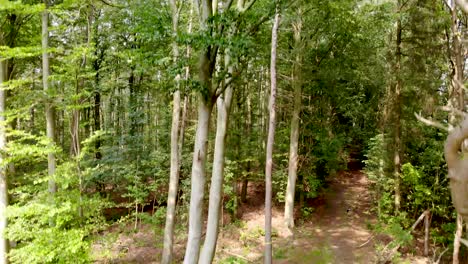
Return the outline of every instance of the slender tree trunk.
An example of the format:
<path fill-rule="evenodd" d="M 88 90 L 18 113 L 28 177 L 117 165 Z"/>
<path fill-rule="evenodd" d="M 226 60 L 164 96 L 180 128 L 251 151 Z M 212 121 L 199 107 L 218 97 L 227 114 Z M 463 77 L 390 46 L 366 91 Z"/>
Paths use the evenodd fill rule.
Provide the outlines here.
<path fill-rule="evenodd" d="M 453 264 L 459 264 L 459 256 L 460 240 L 462 236 L 463 222 L 463 221 L 461 216 L 457 214 L 456 227 L 456 231 L 454 241 L 453 261 Z"/>
<path fill-rule="evenodd" d="M 188 238 L 184 260 L 184 264 L 195 264 L 199 260 L 200 248 L 203 224 L 203 217 L 202 219 L 205 186 L 207 146 L 208 142 L 209 125 L 211 114 L 215 101 L 215 91 L 212 90 L 212 77 L 216 60 L 215 49 L 212 45 L 200 51 L 199 63 L 198 67 L 199 73 L 198 75 L 203 91 L 198 93 L 198 120 L 193 155 L 191 177 L 191 187 L 189 217 L 189 227 Z M 202 0 L 199 6 L 200 24 L 202 31 L 210 32 L 209 18 L 213 15 L 212 0 Z"/>
<path fill-rule="evenodd" d="M 188 264 L 197 263 L 199 257 L 200 245 L 202 233 L 203 221 L 202 217 L 205 182 L 205 177 L 206 171 L 205 167 L 207 151 L 208 135 L 209 125 L 211 113 L 214 104 L 206 101 L 200 93 L 200 95 L 198 106 L 198 120 L 193 157 L 192 168 L 190 204 L 189 215 L 189 229 L 188 240 L 184 260 L 184 264 Z"/>
<path fill-rule="evenodd" d="M 175 220 L 176 200 L 178 191 L 180 164 L 180 155 L 179 136 L 181 104 L 180 89 L 180 75 L 175 76 L 175 82 L 176 90 L 173 96 L 173 108 L 171 134 L 171 154 L 170 177 L 167 205 L 166 220 L 164 236 L 164 246 L 162 260 L 162 264 L 168 264 L 172 262 L 173 241 Z M 174 59 L 174 64 L 176 64 L 179 56 L 179 48 L 176 40 L 178 33 L 178 15 L 177 0 L 170 0 L 170 5 L 172 13 L 173 39 L 172 47 Z"/>
<path fill-rule="evenodd" d="M 173 105 L 172 125 L 171 132 L 171 155 L 170 178 L 168 197 L 167 204 L 166 220 L 164 238 L 164 247 L 163 254 L 162 263 L 165 264 L 171 263 L 172 259 L 173 243 L 173 239 L 175 219 L 176 200 L 178 191 L 179 175 L 179 139 L 178 141 L 179 133 L 180 105 L 180 91 L 178 90 L 174 92 Z"/>
<path fill-rule="evenodd" d="M 220 212 L 222 205 L 222 193 L 224 176 L 225 154 L 225 143 L 227 132 L 229 116 L 229 112 L 232 100 L 232 88 L 230 85 L 226 90 L 224 96 L 217 99 L 217 125 L 214 153 L 213 168 L 210 189 L 209 204 L 209 208 L 206 238 L 200 258 L 199 263 L 204 264 L 212 263 L 215 253 L 218 235 Z M 232 66 L 230 71 L 232 74 Z M 227 58 L 226 61 L 230 61 Z"/>
<path fill-rule="evenodd" d="M 272 32 L 271 55 L 271 77 L 270 107 L 270 112 L 267 144 L 266 157 L 265 180 L 265 186 L 266 190 L 265 199 L 265 253 L 264 264 L 272 264 L 272 245 L 271 232 L 272 210 L 272 178 L 273 156 L 273 149 L 275 132 L 276 104 L 275 102 L 277 85 L 276 80 L 276 63 L 278 31 L 280 20 L 279 6 L 277 6 Z"/>
<path fill-rule="evenodd" d="M 459 20 L 457 14 L 457 9 L 456 4 L 452 1 L 451 16 L 452 44 L 452 51 L 454 63 L 454 75 L 452 78 L 452 85 L 454 89 L 452 97 L 456 103 L 455 105 L 459 110 L 464 111 L 465 106 L 464 93 L 464 79 L 463 68 L 464 64 L 463 59 L 461 39 L 460 40 L 461 33 L 458 28 Z"/>
<path fill-rule="evenodd" d="M 43 88 L 46 93 L 48 93 L 49 87 L 49 83 L 48 79 L 49 75 L 49 57 L 47 49 L 49 48 L 48 43 L 49 34 L 48 29 L 48 23 L 49 18 L 48 9 L 46 8 L 42 14 L 42 46 L 43 82 Z M 54 146 L 55 142 L 55 109 L 50 99 L 47 100 L 46 107 L 46 132 L 47 136 L 50 141 L 50 147 Z M 48 154 L 48 173 L 49 177 L 48 190 L 51 195 L 51 202 L 53 202 L 53 197 L 57 190 L 56 184 L 53 175 L 55 174 L 56 164 L 55 154 L 52 150 Z M 44 1 L 47 7 L 49 2 Z"/>
<path fill-rule="evenodd" d="M 6 166 L 2 165 L 0 168 L 0 237 L 0 264 L 8 263 L 7 255 L 9 250 L 9 244 L 8 240 L 3 237 L 3 235 L 7 226 L 6 211 L 9 202 L 8 197 L 8 185 L 7 170 Z M 6 106 L 6 97 L 7 93 L 5 89 L 4 82 L 7 81 L 8 77 L 6 73 L 7 71 L 7 61 L 0 58 L 0 164 L 4 163 L 4 156 L 6 145 L 6 120 L 5 116 Z"/>
<path fill-rule="evenodd" d="M 298 157 L 299 126 L 302 98 L 301 100 L 302 93 L 302 78 L 301 74 L 302 56 L 301 45 L 302 11 L 299 7 L 298 14 L 298 19 L 293 24 L 296 59 L 293 70 L 294 103 L 293 112 L 291 122 L 290 147 L 288 174 L 288 180 L 286 192 L 285 211 L 284 217 L 286 225 L 291 232 L 294 225 L 294 202 L 296 182 L 297 177 Z"/>
<path fill-rule="evenodd" d="M 251 139 L 252 131 L 252 116 L 251 97 L 247 92 L 246 99 L 246 117 L 247 115 L 246 124 L 246 131 L 247 147 L 249 150 L 253 147 L 251 145 L 252 137 Z M 246 168 L 246 175 L 242 182 L 240 200 L 242 203 L 246 203 L 247 199 L 247 195 L 248 185 L 249 180 L 248 177 L 250 176 L 251 170 L 251 163 L 250 158 L 249 156 L 249 161 L 247 161 Z M 247 91 L 249 87 L 247 83 Z"/>
<path fill-rule="evenodd" d="M 396 52 L 395 56 L 396 60 L 395 69 L 396 82 L 394 94 L 394 161 L 395 198 L 395 210 L 397 214 L 400 210 L 401 202 L 401 192 L 400 188 L 401 182 L 400 176 L 401 166 L 401 158 L 400 154 L 401 148 L 401 93 L 402 86 L 401 73 L 401 52 L 402 30 L 400 14 L 401 10 L 398 10 L 397 27 Z M 399 2 L 398 9 L 401 5 L 399 0 Z"/>

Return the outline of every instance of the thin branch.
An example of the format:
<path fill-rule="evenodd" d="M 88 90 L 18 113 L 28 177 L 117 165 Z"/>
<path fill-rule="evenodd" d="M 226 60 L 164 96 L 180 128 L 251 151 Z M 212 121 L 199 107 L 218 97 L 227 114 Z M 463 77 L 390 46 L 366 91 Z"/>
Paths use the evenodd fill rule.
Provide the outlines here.
<path fill-rule="evenodd" d="M 240 10 L 240 12 L 244 12 L 251 8 L 252 6 L 256 1 L 257 0 L 252 0 L 244 6 L 245 7 L 241 9 L 243 10 Z"/>
<path fill-rule="evenodd" d="M 445 0 L 443 1 L 448 8 L 451 9 L 450 2 L 449 4 L 448 0 Z"/>
<path fill-rule="evenodd" d="M 108 6 L 109 6 L 117 8 L 124 8 L 128 6 L 113 4 L 114 3 L 110 3 L 106 0 L 101 0 L 99 1 Z"/>
<path fill-rule="evenodd" d="M 248 262 L 248 263 L 252 263 L 254 262 L 250 260 L 245 257 L 235 253 L 227 251 L 228 250 L 223 250 L 223 252 L 227 254 L 235 257 L 238 258 L 242 259 Z"/>
<path fill-rule="evenodd" d="M 418 224 L 423 220 L 427 213 L 428 212 L 424 211 L 413 225 L 412 224 L 411 230 L 414 231 Z"/>
<path fill-rule="evenodd" d="M 434 263 L 436 264 L 440 263 L 440 261 L 443 255 L 447 252 L 449 248 L 446 248 L 439 256 L 436 262 Z"/>
<path fill-rule="evenodd" d="M 460 240 L 464 245 L 468 247 L 468 240 L 461 238 L 460 239 Z"/>
<path fill-rule="evenodd" d="M 372 235 L 367 241 L 360 245 L 355 248 L 361 248 L 368 244 L 368 243 L 372 241 L 372 240 L 375 236 L 376 235 Z"/>
<path fill-rule="evenodd" d="M 421 122 L 427 125 L 435 127 L 448 132 L 449 131 L 448 127 L 445 126 L 441 123 L 440 122 L 424 118 L 420 114 L 414 113 L 416 118 Z"/>

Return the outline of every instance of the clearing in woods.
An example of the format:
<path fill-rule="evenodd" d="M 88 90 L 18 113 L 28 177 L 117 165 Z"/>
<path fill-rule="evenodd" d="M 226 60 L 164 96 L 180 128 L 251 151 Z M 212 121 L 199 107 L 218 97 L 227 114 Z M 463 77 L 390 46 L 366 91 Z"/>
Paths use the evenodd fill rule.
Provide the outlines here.
<path fill-rule="evenodd" d="M 360 171 L 355 171 L 342 171 L 332 179 L 326 192 L 313 207 L 313 212 L 303 221 L 299 220 L 292 240 L 283 224 L 283 206 L 274 206 L 273 211 L 273 225 L 274 263 L 375 263 L 375 247 L 376 239 L 370 239 L 372 234 L 368 227 L 377 221 L 370 212 L 371 198 L 368 191 L 369 183 L 366 176 Z M 263 183 L 251 182 L 248 189 L 248 201 L 241 205 L 242 216 L 240 220 L 225 226 L 220 230 L 215 263 L 261 263 L 263 255 L 264 223 L 264 188 Z M 162 243 L 162 232 L 155 232 L 150 225 L 140 225 L 137 232 L 129 232 L 133 225 L 129 224 L 126 228 L 117 228 L 109 230 L 93 247 L 96 263 L 153 263 L 157 263 L 161 253 Z M 179 230 L 175 243 L 175 262 L 180 263 L 183 258 L 185 242 L 185 230 Z"/>

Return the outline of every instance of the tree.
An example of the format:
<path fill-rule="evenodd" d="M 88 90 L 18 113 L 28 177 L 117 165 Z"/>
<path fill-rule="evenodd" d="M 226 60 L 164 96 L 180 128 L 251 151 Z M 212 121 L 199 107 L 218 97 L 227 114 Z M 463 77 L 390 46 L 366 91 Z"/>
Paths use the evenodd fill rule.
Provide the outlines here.
<path fill-rule="evenodd" d="M 42 77 L 43 83 L 43 88 L 46 93 L 50 93 L 49 82 L 49 57 L 48 52 L 49 46 L 48 42 L 49 38 L 48 26 L 49 22 L 49 17 L 48 10 L 49 4 L 48 0 L 44 0 L 46 7 L 42 14 L 42 67 L 43 73 Z M 53 146 L 55 143 L 55 109 L 53 103 L 49 98 L 47 103 L 46 101 L 46 121 L 47 127 L 46 131 L 48 139 L 50 140 L 50 146 Z M 56 166 L 56 162 L 55 155 L 51 150 L 48 154 L 48 167 L 49 181 L 48 190 L 51 195 L 52 199 L 57 190 L 56 184 L 53 178 L 55 173 Z"/>
<path fill-rule="evenodd" d="M 218 48 L 214 46 L 208 45 L 200 50 L 198 70 L 198 74 L 200 85 L 202 90 L 198 93 L 198 118 L 193 155 L 191 178 L 190 207 L 189 212 L 189 229 L 188 238 L 184 260 L 184 264 L 194 263 L 198 262 L 203 222 L 202 218 L 206 167 L 205 166 L 207 151 L 208 133 L 211 114 L 214 103 L 216 99 L 216 87 L 213 87 L 212 81 Z M 200 17 L 200 24 L 201 30 L 209 33 L 213 26 L 209 21 L 213 14 L 212 0 L 203 0 L 200 2 L 196 2 L 196 8 Z M 219 7 L 215 6 L 215 10 Z"/>
<path fill-rule="evenodd" d="M 180 73 L 175 78 L 175 89 L 173 97 L 173 107 L 171 131 L 171 163 L 169 187 L 167 205 L 166 221 L 164 235 L 164 247 L 162 259 L 162 264 L 168 264 L 172 262 L 173 241 L 175 218 L 175 213 L 176 201 L 178 190 L 180 163 L 179 139 L 180 117 L 181 108 L 180 83 Z M 175 63 L 176 65 L 179 58 L 179 49 L 177 41 L 178 31 L 179 12 L 176 0 L 172 0 L 169 2 L 172 15 L 172 23 L 173 39 L 172 48 L 174 65 Z"/>
<path fill-rule="evenodd" d="M 6 211 L 8 204 L 8 182 L 5 158 L 4 156 L 6 144 L 6 118 L 5 114 L 6 110 L 6 88 L 5 83 L 7 79 L 7 60 L 0 58 L 0 154 L 0 222 L 0 234 L 2 234 L 0 240 L 0 263 L 8 263 L 7 255 L 9 248 L 9 242 L 4 236 L 5 231 L 7 226 Z M 0 35 L 0 45 L 2 42 L 2 35 Z"/>
<path fill-rule="evenodd" d="M 272 264 L 272 245 L 271 232 L 272 210 L 272 183 L 273 155 L 273 149 L 275 130 L 276 115 L 275 111 L 276 103 L 275 105 L 277 84 L 276 75 L 276 68 L 278 36 L 278 30 L 280 22 L 280 10 L 277 2 L 276 12 L 272 29 L 271 52 L 270 77 L 271 86 L 269 104 L 269 115 L 268 136 L 266 154 L 265 181 L 265 190 L 266 188 L 265 197 L 265 256 L 264 263 L 268 264 Z"/>
<path fill-rule="evenodd" d="M 288 179 L 285 202 L 285 211 L 284 216 L 286 225 L 291 231 L 294 226 L 294 201 L 299 157 L 298 156 L 299 132 L 300 117 L 302 101 L 302 82 L 301 67 L 303 62 L 302 53 L 302 35 L 301 37 L 303 23 L 302 20 L 302 10 L 301 6 L 297 6 L 297 19 L 292 23 L 293 31 L 294 45 L 295 61 L 293 67 L 292 79 L 294 90 L 294 103 L 291 121 L 290 148 L 289 153 Z"/>

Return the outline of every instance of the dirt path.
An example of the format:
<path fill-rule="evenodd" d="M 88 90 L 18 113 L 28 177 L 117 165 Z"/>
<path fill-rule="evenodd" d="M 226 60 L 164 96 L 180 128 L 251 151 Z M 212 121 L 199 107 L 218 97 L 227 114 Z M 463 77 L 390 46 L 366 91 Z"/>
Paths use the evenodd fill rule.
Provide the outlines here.
<path fill-rule="evenodd" d="M 323 260 L 327 263 L 372 263 L 375 258 L 375 251 L 373 241 L 365 244 L 372 236 L 368 228 L 368 225 L 375 222 L 375 218 L 370 213 L 370 198 L 368 190 L 369 183 L 365 175 L 358 171 L 352 171 L 350 172 L 341 172 L 332 182 L 329 190 L 325 197 L 325 203 L 323 207 L 318 209 L 311 222 L 306 223 L 301 229 L 310 230 L 314 230 L 310 236 L 298 236 L 299 240 L 308 240 L 310 244 L 310 249 L 328 252 L 329 257 Z"/>
<path fill-rule="evenodd" d="M 374 223 L 375 219 L 369 212 L 370 207 L 369 184 L 365 175 L 359 171 L 341 172 L 333 179 L 327 192 L 319 205 L 314 205 L 312 214 L 306 219 L 297 221 L 297 226 L 292 240 L 288 231 L 283 224 L 283 206 L 274 206 L 273 211 L 273 233 L 274 263 L 280 264 L 289 263 L 301 264 L 306 263 L 335 263 L 339 264 L 356 263 L 374 263 L 375 255 L 374 240 L 364 244 L 372 235 L 367 227 L 369 223 Z M 243 216 L 240 220 L 225 226 L 220 230 L 216 255 L 214 263 L 236 264 L 245 263 L 262 263 L 263 256 L 264 226 L 264 188 L 261 182 L 249 183 L 248 203 L 242 205 Z M 158 263 L 162 247 L 161 232 L 155 232 L 154 227 L 150 225 L 141 225 L 137 232 L 124 232 L 131 231 L 131 224 L 128 228 L 118 231 L 109 230 L 108 234 L 94 244 L 94 252 L 98 253 L 97 263 Z M 176 263 L 180 263 L 183 258 L 185 242 L 185 236 L 180 232 L 176 239 L 175 250 Z"/>
<path fill-rule="evenodd" d="M 375 252 L 373 240 L 366 244 L 372 235 L 366 226 L 375 222 L 375 218 L 369 213 L 370 205 L 370 198 L 368 190 L 369 183 L 365 175 L 359 171 L 342 172 L 330 183 L 330 187 L 324 197 L 324 203 L 316 207 L 310 217 L 298 225 L 292 241 L 283 223 L 283 207 L 273 207 L 273 222 L 274 263 L 338 263 L 342 264 L 351 263 L 372 263 L 375 258 Z M 245 260 L 245 262 L 260 263 L 263 255 L 263 228 L 264 224 L 263 203 L 263 186 L 251 184 L 249 194 L 249 202 L 243 207 L 244 213 L 239 228 L 223 230 L 220 236 L 217 258 L 217 263 L 221 262 L 227 258 Z"/>

